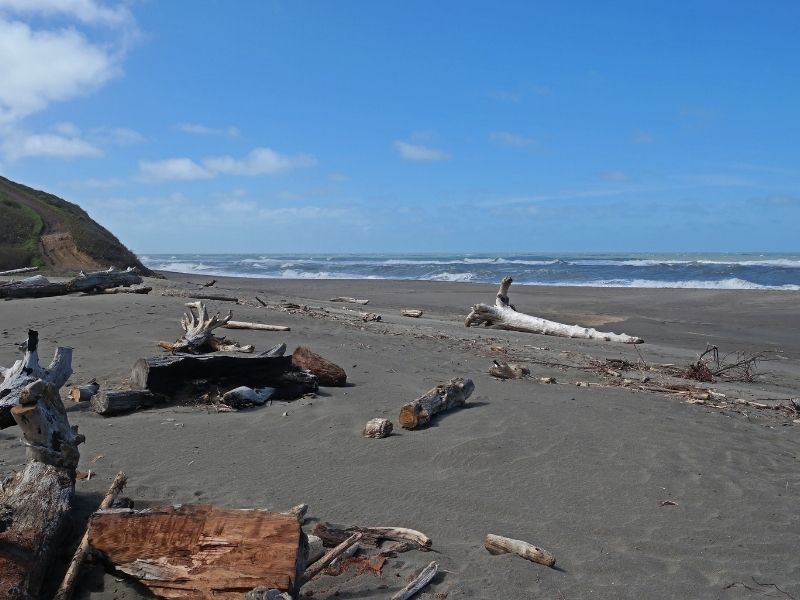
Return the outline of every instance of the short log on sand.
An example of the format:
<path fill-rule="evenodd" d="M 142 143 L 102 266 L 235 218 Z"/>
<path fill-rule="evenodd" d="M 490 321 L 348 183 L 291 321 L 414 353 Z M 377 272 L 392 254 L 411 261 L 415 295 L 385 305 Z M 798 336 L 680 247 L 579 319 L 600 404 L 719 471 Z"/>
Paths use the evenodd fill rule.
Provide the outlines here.
<path fill-rule="evenodd" d="M 408 584 L 391 598 L 391 600 L 408 600 L 429 584 L 432 579 L 436 576 L 439 566 L 437 562 L 433 561 L 419 573 L 415 579 Z"/>
<path fill-rule="evenodd" d="M 529 369 L 515 364 L 502 363 L 497 361 L 493 361 L 494 363 L 492 367 L 490 367 L 488 373 L 492 376 L 499 379 L 520 379 L 529 375 L 530 373 Z"/>
<path fill-rule="evenodd" d="M 403 406 L 400 411 L 399 420 L 401 426 L 406 429 L 412 429 L 423 426 L 429 423 L 434 415 L 465 404 L 468 398 L 474 390 L 474 385 L 471 379 L 455 378 L 446 383 L 438 385 L 419 398 Z"/>
<path fill-rule="evenodd" d="M 154 594 L 163 598 L 213 598 L 223 600 L 240 600 L 247 591 L 260 586 L 296 595 L 306 563 L 307 542 L 295 516 L 256 510 L 225 509 L 209 505 L 184 505 L 135 510 L 112 509 L 95 513 L 89 521 L 88 542 L 117 571 L 137 580 Z"/>
<path fill-rule="evenodd" d="M 127 286 L 141 283 L 143 279 L 130 267 L 124 271 L 110 270 L 86 273 L 81 272 L 78 276 L 65 282 L 52 282 L 41 276 L 37 276 L 16 282 L 0 285 L 0 298 L 33 298 L 57 296 L 78 292 L 94 292 L 121 286 Z"/>
<path fill-rule="evenodd" d="M 148 390 L 112 390 L 105 391 L 93 397 L 90 403 L 91 407 L 94 412 L 103 416 L 111 416 L 123 414 L 146 408 L 150 408 L 165 403 L 168 399 L 161 394 L 155 393 Z"/>
<path fill-rule="evenodd" d="M 465 321 L 465 327 L 483 325 L 501 329 L 573 338 L 594 339 L 627 343 L 643 343 L 642 339 L 634 336 L 598 331 L 592 328 L 587 328 L 576 325 L 568 325 L 536 317 L 519 312 L 509 303 L 508 290 L 513 280 L 509 277 L 505 277 L 502 281 L 496 297 L 495 307 L 485 304 L 477 304 L 473 306 Z"/>
<path fill-rule="evenodd" d="M 302 369 L 308 370 L 316 376 L 321 386 L 344 386 L 346 383 L 347 376 L 345 371 L 341 367 L 306 348 L 301 346 L 294 351 L 291 358 L 294 365 Z"/>
<path fill-rule="evenodd" d="M 363 431 L 363 436 L 365 437 L 378 439 L 388 437 L 393 432 L 393 426 L 392 422 L 384 418 L 375 418 L 368 421 Z"/>
<path fill-rule="evenodd" d="M 551 567 L 555 564 L 556 560 L 554 556 L 546 550 L 523 541 L 492 534 L 488 534 L 485 539 L 484 546 L 492 554 L 501 554 L 512 553 L 531 561 Z"/>
<path fill-rule="evenodd" d="M 89 400 L 98 393 L 100 386 L 94 379 L 85 385 L 73 387 L 70 391 L 69 396 L 73 402 L 84 402 Z"/>
<path fill-rule="evenodd" d="M 418 309 L 411 309 L 405 308 L 400 311 L 402 316 L 415 318 L 419 318 L 423 315 L 423 311 Z"/>
<path fill-rule="evenodd" d="M 69 423 L 56 386 L 39 379 L 26 385 L 18 395 L 19 402 L 11 411 L 11 415 L 22 431 L 27 447 L 28 464 L 11 481 L 0 486 L 0 599 L 25 600 L 39 597 L 42 583 L 49 580 L 48 575 L 54 556 L 61 546 L 61 534 L 68 515 L 74 491 L 75 469 L 79 459 L 78 445 L 85 440 Z"/>

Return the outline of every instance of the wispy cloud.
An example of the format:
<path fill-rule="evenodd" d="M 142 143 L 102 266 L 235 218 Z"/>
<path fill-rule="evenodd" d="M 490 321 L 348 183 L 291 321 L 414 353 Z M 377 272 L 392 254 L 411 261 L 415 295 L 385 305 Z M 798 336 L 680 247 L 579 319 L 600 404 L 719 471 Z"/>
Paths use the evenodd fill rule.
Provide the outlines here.
<path fill-rule="evenodd" d="M 176 129 L 185 133 L 200 135 L 213 135 L 233 137 L 237 137 L 241 134 L 238 128 L 231 126 L 217 128 L 195 123 L 180 123 L 175 126 Z"/>
<path fill-rule="evenodd" d="M 0 146 L 0 151 L 7 160 L 14 161 L 22 158 L 33 157 L 44 157 L 70 159 L 85 157 L 98 157 L 103 155 L 102 149 L 79 137 L 49 133 L 32 134 L 21 132 L 12 132 L 6 134 Z"/>
<path fill-rule="evenodd" d="M 598 174 L 600 178 L 606 181 L 615 182 L 624 182 L 629 180 L 628 175 L 624 172 L 620 170 L 610 170 Z"/>
<path fill-rule="evenodd" d="M 417 161 L 439 161 L 451 159 L 451 154 L 443 150 L 419 144 L 413 144 L 399 140 L 394 142 L 394 147 L 402 158 L 406 160 Z"/>
<path fill-rule="evenodd" d="M 181 180 L 185 181 L 189 180 L 208 179 L 214 177 L 214 173 L 204 168 L 189 158 L 174 158 L 157 161 L 139 161 L 139 174 L 141 180 L 155 182 L 173 180 Z"/>
<path fill-rule="evenodd" d="M 107 6 L 93 0 L 0 0 L 0 11 L 7 11 L 19 14 L 32 15 L 48 17 L 70 17 L 84 24 L 116 27 L 131 26 L 134 22 L 133 16 L 125 4 L 119 4 L 115 6 Z"/>
<path fill-rule="evenodd" d="M 494 131 L 489 134 L 490 141 L 511 146 L 521 147 L 531 145 L 537 141 L 532 138 L 526 137 L 522 135 L 506 131 Z"/>
<path fill-rule="evenodd" d="M 632 142 L 636 144 L 649 144 L 653 143 L 654 139 L 651 133 L 648 131 L 640 129 L 635 129 L 632 134 Z"/>
<path fill-rule="evenodd" d="M 501 90 L 487 92 L 487 96 L 493 99 L 503 102 L 515 103 L 519 103 L 522 99 L 522 95 L 518 93 L 514 92 L 507 91 Z"/>

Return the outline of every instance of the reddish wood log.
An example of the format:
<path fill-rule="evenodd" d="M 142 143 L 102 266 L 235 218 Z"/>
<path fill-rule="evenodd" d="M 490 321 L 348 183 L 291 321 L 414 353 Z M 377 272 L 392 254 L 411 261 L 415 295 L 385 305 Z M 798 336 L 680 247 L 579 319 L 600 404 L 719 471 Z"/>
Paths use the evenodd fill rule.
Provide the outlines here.
<path fill-rule="evenodd" d="M 344 386 L 346 383 L 347 376 L 345 371 L 337 365 L 306 348 L 301 346 L 296 349 L 292 355 L 291 359 L 293 364 L 302 369 L 308 370 L 316 376 L 320 385 L 327 386 Z"/>
<path fill-rule="evenodd" d="M 240 510 L 224 509 L 209 505 L 182 505 L 153 508 L 144 511 L 110 510 L 98 512 L 91 518 L 89 526 L 89 544 L 119 571 L 137 580 L 160 598 L 214 598 L 220 600 L 240 600 L 248 590 L 261 586 L 296 595 L 306 562 L 307 543 L 297 519 L 292 516 L 258 510 Z"/>

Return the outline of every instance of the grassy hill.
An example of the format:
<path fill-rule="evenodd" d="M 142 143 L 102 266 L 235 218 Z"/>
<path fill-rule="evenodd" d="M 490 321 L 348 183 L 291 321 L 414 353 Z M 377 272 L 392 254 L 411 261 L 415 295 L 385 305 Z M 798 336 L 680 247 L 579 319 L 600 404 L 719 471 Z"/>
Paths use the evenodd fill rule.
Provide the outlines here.
<path fill-rule="evenodd" d="M 132 266 L 139 268 L 144 274 L 151 274 L 140 262 L 113 234 L 90 218 L 88 214 L 77 205 L 45 192 L 28 187 L 0 177 L 0 270 L 12 269 L 29 266 L 39 266 L 55 271 L 71 271 L 106 268 L 110 266 L 121 268 Z"/>

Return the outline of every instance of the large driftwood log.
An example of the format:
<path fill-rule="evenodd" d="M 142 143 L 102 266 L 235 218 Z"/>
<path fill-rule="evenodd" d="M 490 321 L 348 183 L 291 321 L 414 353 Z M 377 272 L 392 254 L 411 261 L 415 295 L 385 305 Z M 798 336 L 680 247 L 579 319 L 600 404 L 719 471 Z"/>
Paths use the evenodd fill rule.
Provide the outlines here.
<path fill-rule="evenodd" d="M 283 332 L 292 330 L 289 326 L 283 326 L 249 322 L 233 321 L 231 320 L 221 326 L 224 328 L 229 329 L 252 330 L 268 331 Z"/>
<path fill-rule="evenodd" d="M 21 391 L 29 384 L 40 379 L 58 389 L 65 383 L 72 373 L 71 362 L 73 349 L 64 347 L 57 348 L 52 361 L 46 369 L 39 366 L 38 349 L 38 332 L 34 330 L 29 330 L 26 345 L 26 350 L 23 358 L 17 361 L 9 368 L 0 368 L 0 376 L 4 377 L 0 387 L 0 430 L 15 424 L 11 414 L 11 409 L 18 404 Z"/>
<path fill-rule="evenodd" d="M 302 369 L 308 370 L 316 376 L 321 386 L 345 386 L 347 377 L 346 372 L 341 367 L 306 348 L 301 346 L 294 351 L 291 357 L 293 364 Z"/>
<path fill-rule="evenodd" d="M 337 528 L 325 522 L 316 524 L 313 530 L 314 535 L 320 537 L 326 546 L 336 546 L 353 534 L 358 533 L 362 534 L 362 543 L 377 547 L 384 540 L 390 540 L 398 542 L 411 542 L 415 548 L 426 550 L 432 546 L 432 539 L 420 531 L 402 527 L 368 527 L 354 526 L 344 529 Z"/>
<path fill-rule="evenodd" d="M 351 297 L 336 297 L 329 300 L 332 302 L 349 303 L 353 303 L 363 305 L 369 304 L 369 299 L 358 299 Z"/>
<path fill-rule="evenodd" d="M 495 307 L 481 303 L 473 306 L 465 321 L 465 327 L 483 325 L 501 329 L 573 338 L 594 339 L 627 343 L 643 343 L 642 339 L 634 336 L 598 331 L 592 328 L 587 328 L 576 325 L 568 325 L 517 312 L 513 305 L 509 304 L 508 290 L 513 280 L 509 277 L 505 277 L 502 281 L 496 297 Z"/>
<path fill-rule="evenodd" d="M 81 272 L 76 278 L 63 282 L 50 282 L 45 278 L 40 276 L 0 286 L 0 298 L 33 298 L 57 296 L 78 292 L 93 292 L 121 286 L 127 286 L 141 283 L 143 279 L 130 267 L 124 271 L 113 270 L 85 273 Z"/>
<path fill-rule="evenodd" d="M 48 575 L 54 555 L 59 548 L 63 525 L 66 521 L 74 491 L 75 469 L 79 459 L 78 445 L 84 441 L 84 437 L 77 433 L 77 427 L 70 426 L 56 386 L 38 379 L 25 386 L 19 395 L 19 404 L 13 407 L 11 414 L 23 433 L 27 447 L 28 463 L 10 482 L 0 486 L 0 599 L 27 600 L 38 597 L 42 583 L 48 580 Z"/>
<path fill-rule="evenodd" d="M 440 384 L 419 398 L 405 405 L 401 409 L 399 419 L 400 424 L 403 428 L 412 429 L 428 424 L 434 415 L 451 409 L 458 406 L 463 406 L 468 398 L 474 390 L 474 385 L 471 379 L 455 378 L 444 384 Z"/>
<path fill-rule="evenodd" d="M 165 403 L 167 399 L 164 395 L 152 392 L 148 390 L 108 390 L 92 397 L 90 403 L 91 407 L 94 412 L 103 416 L 111 416 L 123 414 L 146 408 L 150 408 Z"/>
<path fill-rule="evenodd" d="M 291 357 L 279 356 L 265 356 L 245 357 L 226 355 L 169 355 L 138 360 L 133 367 L 130 378 L 131 388 L 148 390 L 170 396 L 179 391 L 192 381 L 201 380 L 215 384 L 224 389 L 242 386 L 257 388 L 268 387 L 276 388 L 276 395 L 272 398 L 285 397 L 288 392 L 296 393 L 294 397 L 317 391 L 318 385 L 315 377 L 298 369 L 292 365 Z"/>
<path fill-rule="evenodd" d="M 228 341 L 224 338 L 218 338 L 213 333 L 214 329 L 225 326 L 232 318 L 231 310 L 224 318 L 218 312 L 210 318 L 205 303 L 199 302 L 185 303 L 189 310 L 181 317 L 181 324 L 184 331 L 183 336 L 174 343 L 164 342 L 158 342 L 159 346 L 172 352 L 181 353 L 200 354 L 219 351 L 252 353 L 254 349 L 253 345 L 241 346 L 237 342 Z"/>
<path fill-rule="evenodd" d="M 39 269 L 38 265 L 33 267 L 28 267 L 9 270 L 4 271 L 0 271 L 0 276 L 5 276 L 30 272 L 38 270 Z"/>
<path fill-rule="evenodd" d="M 512 553 L 531 561 L 542 564 L 549 567 L 555 565 L 556 560 L 554 556 L 546 550 L 523 541 L 492 534 L 487 534 L 484 544 L 486 549 L 492 554 L 499 554 Z"/>
<path fill-rule="evenodd" d="M 239 302 L 239 298 L 220 294 L 214 294 L 208 293 L 198 290 L 195 291 L 191 290 L 166 289 L 161 292 L 161 296 L 178 297 L 200 299 L 218 301 Z"/>
<path fill-rule="evenodd" d="M 245 592 L 260 586 L 296 595 L 306 561 L 307 543 L 296 517 L 259 510 L 242 510 L 224 509 L 209 505 L 186 505 L 166 506 L 139 511 L 112 509 L 95 513 L 90 520 L 88 534 L 89 544 L 119 571 L 138 581 L 160 598 L 213 598 L 223 600 L 240 600 Z"/>

